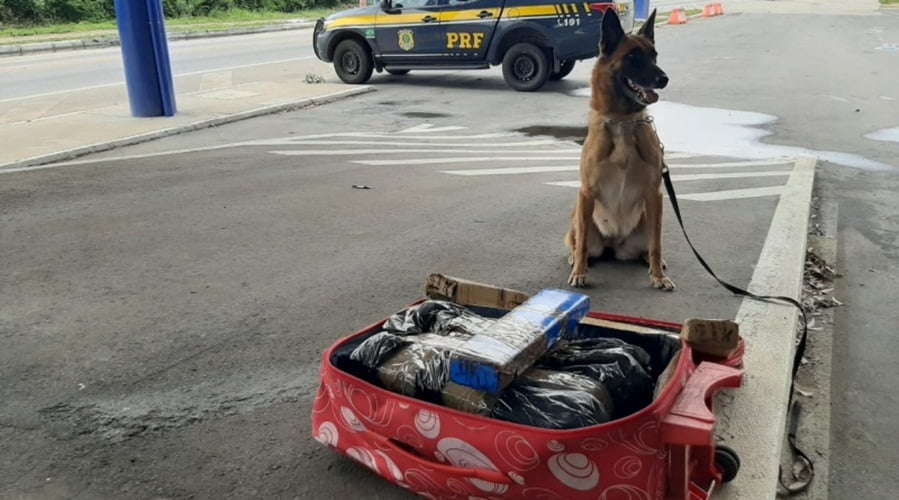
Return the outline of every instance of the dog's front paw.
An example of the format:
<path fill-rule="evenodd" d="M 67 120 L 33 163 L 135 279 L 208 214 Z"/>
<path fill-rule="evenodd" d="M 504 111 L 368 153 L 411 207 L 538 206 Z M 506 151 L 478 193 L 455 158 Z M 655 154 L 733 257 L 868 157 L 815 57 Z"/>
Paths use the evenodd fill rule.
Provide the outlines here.
<path fill-rule="evenodd" d="M 672 291 L 675 289 L 675 285 L 671 279 L 662 273 L 660 276 L 651 276 L 652 286 L 657 289 L 660 289 L 666 291 Z"/>
<path fill-rule="evenodd" d="M 568 280 L 568 284 L 573 287 L 582 287 L 586 286 L 586 272 L 581 273 L 575 270 L 573 270 L 570 275 Z"/>

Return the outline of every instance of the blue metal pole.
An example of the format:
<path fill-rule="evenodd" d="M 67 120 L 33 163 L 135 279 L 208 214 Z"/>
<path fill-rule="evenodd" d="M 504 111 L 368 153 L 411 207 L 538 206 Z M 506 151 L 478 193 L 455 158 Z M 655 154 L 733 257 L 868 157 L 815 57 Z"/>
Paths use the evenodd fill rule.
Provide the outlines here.
<path fill-rule="evenodd" d="M 171 68 L 162 5 L 162 0 L 146 0 L 149 15 L 149 19 L 158 78 L 164 116 L 173 116 L 176 112 L 176 107 Z"/>
<path fill-rule="evenodd" d="M 132 114 L 137 117 L 171 116 L 176 113 L 170 64 L 161 5 L 161 0 L 115 0 L 116 14 L 126 81 Z"/>

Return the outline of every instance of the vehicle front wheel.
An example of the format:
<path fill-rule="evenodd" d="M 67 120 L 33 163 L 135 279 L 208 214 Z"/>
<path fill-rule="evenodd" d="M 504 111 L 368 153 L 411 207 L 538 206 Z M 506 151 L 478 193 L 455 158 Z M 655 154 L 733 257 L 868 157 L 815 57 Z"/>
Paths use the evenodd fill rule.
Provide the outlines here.
<path fill-rule="evenodd" d="M 358 41 L 353 39 L 341 41 L 336 47 L 333 58 L 335 71 L 343 82 L 350 84 L 362 84 L 369 80 L 373 71 L 373 62 L 370 52 L 367 47 Z"/>
<path fill-rule="evenodd" d="M 506 51 L 502 61 L 504 79 L 509 86 L 519 91 L 534 91 L 543 86 L 550 74 L 550 63 L 546 52 L 538 46 L 528 42 L 523 42 L 514 45 Z"/>
<path fill-rule="evenodd" d="M 387 73 L 397 76 L 402 76 L 408 74 L 410 70 L 408 69 L 386 69 Z"/>
<path fill-rule="evenodd" d="M 551 80 L 560 80 L 566 76 L 571 73 L 575 65 L 576 60 L 565 60 L 561 62 L 560 68 L 558 72 L 553 71 L 548 78 Z"/>

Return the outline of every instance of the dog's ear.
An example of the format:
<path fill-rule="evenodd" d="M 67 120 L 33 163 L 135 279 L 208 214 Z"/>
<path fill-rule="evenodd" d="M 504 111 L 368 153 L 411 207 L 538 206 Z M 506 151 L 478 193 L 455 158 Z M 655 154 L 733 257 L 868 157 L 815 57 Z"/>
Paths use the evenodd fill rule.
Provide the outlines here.
<path fill-rule="evenodd" d="M 651 14 L 638 31 L 638 35 L 640 35 L 646 38 L 651 42 L 654 43 L 654 28 L 656 13 L 656 9 L 653 9 Z"/>
<path fill-rule="evenodd" d="M 600 46 L 602 55 L 611 55 L 615 50 L 625 35 L 614 7 L 606 9 L 601 24 L 601 35 Z"/>

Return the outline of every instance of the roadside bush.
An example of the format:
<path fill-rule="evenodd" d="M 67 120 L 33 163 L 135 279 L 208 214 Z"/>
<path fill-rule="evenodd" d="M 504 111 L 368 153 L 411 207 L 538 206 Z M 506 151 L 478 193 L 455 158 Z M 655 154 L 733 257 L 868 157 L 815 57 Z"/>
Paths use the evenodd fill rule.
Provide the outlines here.
<path fill-rule="evenodd" d="M 37 24 L 43 21 L 42 2 L 39 0 L 0 0 L 0 23 Z"/>
<path fill-rule="evenodd" d="M 51 22 L 66 23 L 110 20 L 115 18 L 114 0 L 0 0 L 0 23 L 32 25 Z M 306 9 L 333 7 L 346 0 L 162 0 L 164 15 L 169 18 L 213 15 L 235 9 L 262 12 L 293 12 Z"/>

